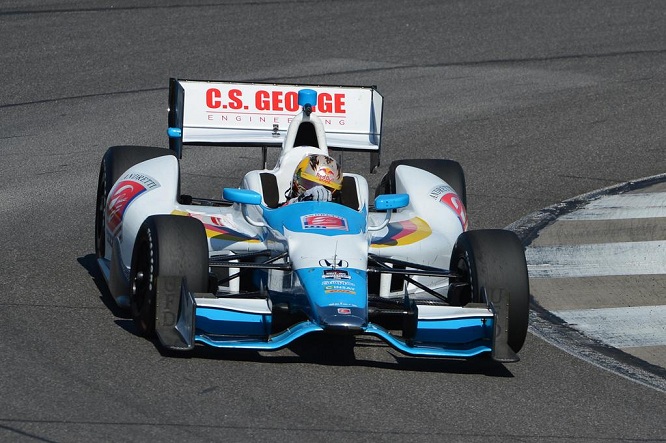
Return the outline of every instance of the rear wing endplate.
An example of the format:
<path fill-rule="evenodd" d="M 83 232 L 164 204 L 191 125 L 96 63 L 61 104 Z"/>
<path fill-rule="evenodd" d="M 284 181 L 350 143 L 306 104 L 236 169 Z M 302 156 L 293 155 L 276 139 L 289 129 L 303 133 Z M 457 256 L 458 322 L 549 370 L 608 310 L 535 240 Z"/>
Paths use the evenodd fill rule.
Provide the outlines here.
<path fill-rule="evenodd" d="M 305 88 L 317 90 L 317 104 L 312 111 L 324 124 L 328 148 L 332 150 L 347 150 L 371 153 L 371 171 L 379 165 L 383 108 L 383 96 L 373 87 L 288 84 L 187 80 L 171 78 L 169 92 L 168 134 L 170 147 L 178 157 L 182 158 L 182 146 L 187 144 L 198 145 L 281 147 L 291 120 L 301 111 L 298 105 L 298 91 Z"/>

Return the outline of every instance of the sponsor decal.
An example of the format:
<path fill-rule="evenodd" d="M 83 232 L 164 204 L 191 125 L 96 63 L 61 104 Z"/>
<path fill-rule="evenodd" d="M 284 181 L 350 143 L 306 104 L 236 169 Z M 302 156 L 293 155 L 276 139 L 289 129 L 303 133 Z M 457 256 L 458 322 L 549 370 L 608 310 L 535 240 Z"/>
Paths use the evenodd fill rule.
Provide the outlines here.
<path fill-rule="evenodd" d="M 347 308 L 337 308 L 337 310 L 338 314 L 347 315 L 351 314 L 351 309 Z"/>
<path fill-rule="evenodd" d="M 324 288 L 324 293 L 328 294 L 333 293 L 342 293 L 347 294 L 356 295 L 355 283 L 348 280 L 323 280 L 322 285 Z"/>
<path fill-rule="evenodd" d="M 333 269 L 329 270 L 324 270 L 322 276 L 322 278 L 332 280 L 347 280 L 351 279 L 351 277 L 348 272 L 349 271 L 344 270 L 340 270 Z"/>
<path fill-rule="evenodd" d="M 325 292 L 342 292 L 355 294 L 356 293 L 355 289 L 355 285 L 351 284 L 348 286 L 345 285 L 345 283 L 349 284 L 348 282 L 342 281 L 337 282 L 332 280 L 331 282 L 326 282 L 330 284 L 324 285 Z"/>
<path fill-rule="evenodd" d="M 428 224 L 422 219 L 418 217 L 404 221 L 389 223 L 387 227 L 387 232 L 383 237 L 379 238 L 372 237 L 371 247 L 379 247 L 402 246 L 411 244 L 427 238 L 433 232 Z"/>
<path fill-rule="evenodd" d="M 206 90 L 205 95 L 206 106 L 210 110 L 222 110 L 255 112 L 294 113 L 299 110 L 298 99 L 298 91 L 268 90 L 258 90 L 245 96 L 242 90 L 235 88 L 225 90 L 215 87 Z M 313 108 L 313 112 L 324 115 L 345 116 L 346 110 L 346 93 L 334 93 L 320 92 L 317 96 L 317 102 Z"/>
<path fill-rule="evenodd" d="M 353 295 L 356 295 L 356 291 L 355 290 L 347 289 L 325 289 L 324 292 L 326 294 L 337 293 L 341 293 Z"/>
<path fill-rule="evenodd" d="M 213 225 L 227 227 L 233 229 L 238 229 L 238 226 L 234 219 L 231 215 L 227 214 L 223 214 L 218 216 L 210 216 L 210 220 Z"/>
<path fill-rule="evenodd" d="M 106 220 L 108 229 L 113 237 L 119 233 L 124 215 L 129 205 L 139 196 L 145 192 L 158 188 L 160 186 L 158 182 L 145 174 L 131 173 L 123 177 L 112 189 L 107 202 L 106 211 Z"/>
<path fill-rule="evenodd" d="M 350 286 L 354 287 L 355 283 L 345 280 L 324 280 L 323 282 L 322 280 L 322 285 L 333 285 Z"/>
<path fill-rule="evenodd" d="M 429 196 L 434 199 L 447 206 L 454 211 L 462 225 L 464 231 L 468 229 L 468 220 L 465 207 L 462 201 L 452 187 L 448 185 L 441 185 L 434 188 L 430 191 Z"/>
<path fill-rule="evenodd" d="M 261 241 L 259 237 L 255 235 L 254 236 L 243 233 L 237 230 L 238 226 L 229 215 L 212 216 L 184 211 L 173 210 L 171 214 L 178 215 L 189 216 L 200 220 L 204 226 L 208 238 L 211 239 L 211 247 L 215 250 L 221 249 L 225 246 L 221 243 L 249 242 L 254 243 Z"/>
<path fill-rule="evenodd" d="M 333 303 L 330 303 L 326 306 L 332 306 L 330 307 L 336 306 L 340 306 L 357 308 L 359 307 L 355 304 L 352 304 L 344 302 L 331 302 Z"/>
<path fill-rule="evenodd" d="M 315 229 L 327 229 L 348 231 L 348 225 L 347 221 L 344 217 L 328 214 L 310 214 L 301 216 L 302 229 L 306 230 Z"/>
<path fill-rule="evenodd" d="M 338 267 L 345 268 L 349 267 L 349 263 L 345 260 L 327 259 L 323 259 L 319 261 L 319 265 L 322 267 L 329 267 L 334 268 Z"/>

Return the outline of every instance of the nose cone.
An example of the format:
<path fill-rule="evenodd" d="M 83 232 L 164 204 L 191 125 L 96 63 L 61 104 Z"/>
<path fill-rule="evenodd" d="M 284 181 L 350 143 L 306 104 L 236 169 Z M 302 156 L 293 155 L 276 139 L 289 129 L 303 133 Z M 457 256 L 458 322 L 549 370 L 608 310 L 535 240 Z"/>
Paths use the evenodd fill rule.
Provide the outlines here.
<path fill-rule="evenodd" d="M 309 319 L 326 331 L 350 334 L 362 333 L 368 326 L 367 271 L 350 268 L 342 268 L 314 267 L 297 269 L 296 273 L 305 291 L 309 304 L 307 308 Z M 347 262 L 347 258 L 341 260 Z"/>
<path fill-rule="evenodd" d="M 320 326 L 326 331 L 332 332 L 354 334 L 362 333 L 367 326 L 367 318 L 365 310 L 361 308 L 349 307 L 340 307 L 328 306 L 319 308 Z"/>

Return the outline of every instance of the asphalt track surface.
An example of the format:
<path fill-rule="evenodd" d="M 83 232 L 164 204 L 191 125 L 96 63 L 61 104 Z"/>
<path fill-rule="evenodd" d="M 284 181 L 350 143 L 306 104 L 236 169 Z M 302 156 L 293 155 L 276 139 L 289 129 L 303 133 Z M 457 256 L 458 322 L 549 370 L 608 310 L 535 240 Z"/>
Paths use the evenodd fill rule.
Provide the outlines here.
<path fill-rule="evenodd" d="M 536 1 L 235 1 L 4 1 L 0 6 L 0 358 L 0 440 L 5 441 L 489 441 L 666 441 L 666 394 L 606 370 L 529 333 L 518 364 L 498 365 L 485 360 L 463 361 L 406 358 L 376 341 L 358 339 L 354 349 L 337 340 L 303 340 L 276 354 L 198 351 L 190 358 L 163 357 L 154 344 L 138 336 L 131 321 L 112 304 L 93 265 L 93 228 L 96 180 L 101 156 L 111 144 L 165 145 L 167 82 L 169 77 L 210 79 L 377 85 L 385 97 L 383 156 L 379 173 L 368 177 L 374 187 L 392 159 L 440 157 L 458 160 L 467 172 L 469 213 L 473 228 L 504 227 L 531 213 L 590 191 L 665 172 L 666 114 L 666 4 L 660 0 Z M 222 185 L 236 185 L 245 170 L 259 167 L 260 153 L 236 149 L 222 155 L 212 147 L 186 151 L 183 167 L 185 190 L 200 196 L 217 196 Z M 365 159 L 351 159 L 345 168 L 365 172 Z"/>

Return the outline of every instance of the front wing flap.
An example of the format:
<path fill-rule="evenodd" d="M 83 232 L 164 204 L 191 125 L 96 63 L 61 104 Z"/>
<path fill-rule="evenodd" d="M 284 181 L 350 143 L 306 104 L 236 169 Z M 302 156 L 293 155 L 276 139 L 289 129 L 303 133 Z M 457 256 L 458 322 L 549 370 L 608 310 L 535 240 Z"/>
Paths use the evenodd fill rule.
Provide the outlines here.
<path fill-rule="evenodd" d="M 325 331 L 322 327 L 307 319 L 281 331 L 271 331 L 272 317 L 271 305 L 268 299 L 219 298 L 201 297 L 188 291 L 185 278 L 159 276 L 157 282 L 156 319 L 156 335 L 164 348 L 174 350 L 191 350 L 198 343 L 217 348 L 269 351 L 284 348 L 295 340 L 307 334 Z M 501 297 L 497 300 L 492 300 L 491 309 L 484 307 L 462 307 L 429 305 L 419 306 L 416 330 L 411 337 L 403 337 L 397 333 L 371 322 L 359 333 L 377 337 L 404 354 L 414 356 L 469 358 L 485 353 L 491 353 L 494 360 L 502 362 L 517 361 L 517 356 L 506 344 L 508 297 Z"/>

